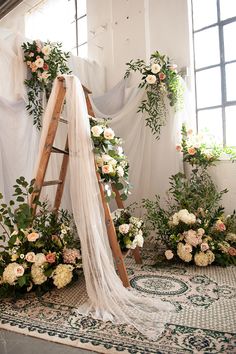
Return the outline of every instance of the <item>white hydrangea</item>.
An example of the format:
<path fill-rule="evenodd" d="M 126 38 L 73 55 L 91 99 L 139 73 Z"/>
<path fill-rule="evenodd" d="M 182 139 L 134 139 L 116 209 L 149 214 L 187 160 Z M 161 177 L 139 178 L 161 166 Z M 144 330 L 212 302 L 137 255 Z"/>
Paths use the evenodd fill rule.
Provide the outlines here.
<path fill-rule="evenodd" d="M 187 251 L 186 252 L 186 248 L 184 244 L 180 242 L 179 241 L 177 248 L 177 254 L 179 257 L 181 259 L 186 262 L 190 262 L 192 260 L 192 256 L 191 252 Z"/>
<path fill-rule="evenodd" d="M 2 280 L 4 283 L 8 283 L 10 285 L 14 285 L 18 277 L 22 276 L 24 273 L 24 268 L 19 264 L 15 262 L 13 263 L 8 264 L 4 270 L 2 278 Z"/>
<path fill-rule="evenodd" d="M 119 227 L 119 232 L 123 234 L 127 234 L 129 232 L 130 226 L 129 224 L 121 224 Z"/>
<path fill-rule="evenodd" d="M 134 241 L 135 239 L 138 247 L 143 247 L 144 240 L 143 236 L 139 233 L 135 236 Z"/>
<path fill-rule="evenodd" d="M 34 283 L 34 284 L 39 285 L 43 284 L 47 279 L 47 278 L 44 273 L 43 268 L 42 268 L 34 263 L 31 268 L 31 276 Z"/>
<path fill-rule="evenodd" d="M 46 258 L 44 254 L 43 253 L 39 253 L 35 255 L 35 261 L 34 261 L 36 266 L 42 266 L 45 262 L 46 264 Z"/>
<path fill-rule="evenodd" d="M 73 266 L 66 264 L 59 264 L 54 271 L 52 276 L 54 285 L 59 289 L 64 287 L 70 283 L 72 279 L 73 275 L 72 271 L 74 270 Z"/>
<path fill-rule="evenodd" d="M 120 166 L 119 165 L 116 169 L 117 173 L 119 177 L 123 177 L 124 175 L 124 169 Z"/>
<path fill-rule="evenodd" d="M 203 252 L 199 252 L 197 253 L 196 253 L 194 257 L 194 261 L 197 266 L 207 266 L 209 263 L 209 258 L 210 258 L 207 253 Z"/>

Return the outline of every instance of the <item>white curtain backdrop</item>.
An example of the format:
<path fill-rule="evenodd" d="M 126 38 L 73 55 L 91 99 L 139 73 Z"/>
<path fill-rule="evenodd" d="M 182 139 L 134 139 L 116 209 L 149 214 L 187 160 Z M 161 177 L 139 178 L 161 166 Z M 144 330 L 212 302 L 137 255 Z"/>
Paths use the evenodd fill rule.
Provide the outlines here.
<path fill-rule="evenodd" d="M 145 113 L 136 113 L 141 102 L 145 97 L 145 91 L 136 87 L 129 87 L 129 81 L 125 79 L 119 82 L 115 87 L 104 95 L 96 97 L 95 95 L 90 96 L 93 108 L 96 116 L 101 117 L 110 118 L 111 125 L 114 129 L 117 135 L 124 139 L 124 151 L 128 156 L 130 164 L 130 179 L 133 186 L 132 194 L 128 200 L 128 203 L 136 201 L 140 201 L 144 198 L 153 198 L 157 193 L 163 198 L 169 186 L 168 178 L 182 169 L 181 155 L 176 152 L 175 146 L 180 140 L 180 131 L 182 121 L 187 119 L 186 114 L 182 113 L 176 114 L 169 108 L 167 124 L 161 130 L 161 137 L 159 141 L 155 139 L 151 132 L 150 128 L 145 126 Z"/>

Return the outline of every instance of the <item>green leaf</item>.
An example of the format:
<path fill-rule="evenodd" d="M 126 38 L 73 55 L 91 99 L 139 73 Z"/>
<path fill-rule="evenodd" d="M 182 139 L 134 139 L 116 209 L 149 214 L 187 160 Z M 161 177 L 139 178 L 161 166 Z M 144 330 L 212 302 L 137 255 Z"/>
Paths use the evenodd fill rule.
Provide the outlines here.
<path fill-rule="evenodd" d="M 23 198 L 25 197 L 19 196 L 15 199 L 19 202 L 24 202 L 25 199 Z"/>
<path fill-rule="evenodd" d="M 26 275 L 24 275 L 18 278 L 18 283 L 20 287 L 22 287 L 27 284 L 27 279 Z"/>
<path fill-rule="evenodd" d="M 118 191 L 123 189 L 124 187 L 122 183 L 118 183 L 114 184 L 114 185 Z"/>

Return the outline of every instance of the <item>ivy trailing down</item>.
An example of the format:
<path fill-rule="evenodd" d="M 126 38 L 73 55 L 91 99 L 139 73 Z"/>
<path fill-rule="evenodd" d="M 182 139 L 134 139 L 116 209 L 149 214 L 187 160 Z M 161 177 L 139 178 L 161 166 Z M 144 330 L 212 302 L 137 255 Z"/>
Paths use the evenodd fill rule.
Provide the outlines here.
<path fill-rule="evenodd" d="M 43 95 L 48 100 L 51 92 L 53 81 L 58 75 L 67 74 L 71 72 L 67 64 L 67 60 L 69 57 L 69 53 L 63 52 L 61 43 L 53 43 L 48 41 L 44 43 L 39 41 L 34 41 L 31 43 L 29 42 L 23 43 L 22 47 L 24 52 L 24 60 L 26 63 L 29 70 L 29 78 L 25 80 L 25 84 L 28 89 L 28 103 L 26 107 L 30 115 L 33 115 L 33 123 L 39 131 L 42 126 L 43 102 Z"/>
<path fill-rule="evenodd" d="M 178 74 L 176 65 L 171 63 L 169 57 L 162 55 L 157 51 L 150 56 L 150 64 L 146 65 L 144 61 L 139 59 L 135 61 L 133 60 L 126 64 L 128 68 L 125 74 L 125 78 L 128 78 L 131 72 L 141 72 L 142 78 L 139 87 L 146 89 L 147 98 L 141 102 L 138 112 L 147 112 L 146 124 L 151 130 L 156 139 L 160 139 L 161 127 L 165 125 L 167 117 L 166 97 L 168 98 L 170 106 L 174 107 L 175 111 L 180 111 L 183 107 L 183 99 L 184 89 L 181 80 L 181 76 Z"/>

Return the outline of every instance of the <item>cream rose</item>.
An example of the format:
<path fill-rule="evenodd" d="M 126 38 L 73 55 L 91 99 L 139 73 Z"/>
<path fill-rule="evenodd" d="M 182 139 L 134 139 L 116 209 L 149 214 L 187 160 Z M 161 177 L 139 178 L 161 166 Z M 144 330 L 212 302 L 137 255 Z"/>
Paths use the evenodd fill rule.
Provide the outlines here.
<path fill-rule="evenodd" d="M 110 128 L 106 128 L 104 131 L 104 135 L 105 139 L 109 140 L 113 139 L 115 135 L 114 131 Z"/>
<path fill-rule="evenodd" d="M 129 231 L 130 225 L 128 224 L 123 224 L 119 226 L 119 232 L 123 234 L 127 234 Z"/>
<path fill-rule="evenodd" d="M 41 58 L 40 58 L 36 59 L 36 61 L 34 63 L 37 68 L 43 68 L 44 62 L 45 61 Z"/>
<path fill-rule="evenodd" d="M 208 243 L 204 242 L 202 242 L 200 246 L 202 252 L 203 251 L 204 252 L 208 250 L 209 248 L 209 247 Z"/>
<path fill-rule="evenodd" d="M 102 167 L 103 163 L 103 160 L 101 156 L 100 155 L 96 155 L 95 158 L 96 163 L 98 167 Z"/>
<path fill-rule="evenodd" d="M 165 252 L 165 256 L 167 260 L 169 260 L 173 258 L 174 256 L 173 252 L 171 251 L 173 250 L 166 250 Z"/>
<path fill-rule="evenodd" d="M 46 263 L 46 258 L 44 254 L 43 253 L 39 253 L 35 255 L 35 262 L 34 262 L 36 266 L 40 267 L 41 266 L 45 263 Z"/>
<path fill-rule="evenodd" d="M 95 125 L 97 126 L 93 126 L 91 129 L 91 131 L 94 137 L 98 137 L 102 134 L 103 130 L 103 128 L 99 125 Z"/>
<path fill-rule="evenodd" d="M 155 63 L 154 64 L 153 63 L 151 67 L 151 71 L 153 74 L 157 74 L 159 71 L 160 73 L 161 67 L 159 64 Z"/>
<path fill-rule="evenodd" d="M 156 76 L 154 75 L 148 75 L 146 78 L 146 82 L 149 84 L 155 84 L 157 79 L 156 80 Z"/>
<path fill-rule="evenodd" d="M 42 53 L 47 56 L 50 54 L 51 50 L 51 49 L 50 45 L 45 45 L 42 49 Z"/>
<path fill-rule="evenodd" d="M 104 174 L 108 174 L 114 172 L 113 169 L 112 165 L 108 164 L 109 165 L 103 165 L 102 167 L 102 171 Z"/>
<path fill-rule="evenodd" d="M 196 253 L 194 257 L 195 264 L 198 266 L 207 266 L 209 263 L 209 259 L 207 253 L 201 252 L 197 253 Z"/>
<path fill-rule="evenodd" d="M 29 262 L 34 263 L 36 258 L 35 255 L 35 253 L 33 252 L 28 252 L 25 257 L 25 260 Z"/>

